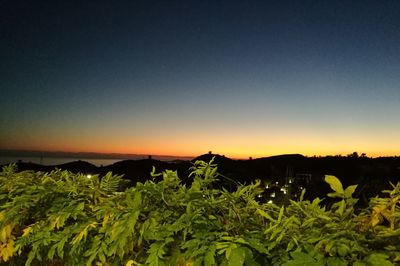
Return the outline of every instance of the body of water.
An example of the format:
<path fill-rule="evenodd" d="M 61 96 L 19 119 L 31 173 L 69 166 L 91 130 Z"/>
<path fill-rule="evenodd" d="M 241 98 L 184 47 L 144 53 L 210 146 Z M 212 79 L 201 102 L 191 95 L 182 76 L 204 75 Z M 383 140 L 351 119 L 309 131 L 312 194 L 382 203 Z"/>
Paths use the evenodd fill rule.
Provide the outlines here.
<path fill-rule="evenodd" d="M 97 166 L 106 166 L 122 160 L 123 159 L 105 159 L 87 158 L 83 158 L 61 157 L 22 157 L 4 156 L 0 156 L 0 165 L 21 162 L 26 162 L 39 164 L 44 165 L 58 165 L 67 163 L 80 160 L 88 162 Z M 143 158 L 139 158 L 137 159 L 141 159 Z"/>

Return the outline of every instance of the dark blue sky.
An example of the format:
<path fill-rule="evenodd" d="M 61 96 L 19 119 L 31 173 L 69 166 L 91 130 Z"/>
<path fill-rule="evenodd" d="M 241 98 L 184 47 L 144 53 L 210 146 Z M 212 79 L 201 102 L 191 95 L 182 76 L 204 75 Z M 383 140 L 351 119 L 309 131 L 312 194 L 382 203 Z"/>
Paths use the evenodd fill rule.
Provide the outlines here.
<path fill-rule="evenodd" d="M 0 106 L 0 148 L 21 149 L 112 152 L 195 155 L 211 150 L 233 156 L 263 156 L 282 153 L 325 154 L 345 154 L 357 150 L 372 155 L 392 155 L 400 153 L 400 1 L 0 1 L 0 70 L 2 74 Z"/>

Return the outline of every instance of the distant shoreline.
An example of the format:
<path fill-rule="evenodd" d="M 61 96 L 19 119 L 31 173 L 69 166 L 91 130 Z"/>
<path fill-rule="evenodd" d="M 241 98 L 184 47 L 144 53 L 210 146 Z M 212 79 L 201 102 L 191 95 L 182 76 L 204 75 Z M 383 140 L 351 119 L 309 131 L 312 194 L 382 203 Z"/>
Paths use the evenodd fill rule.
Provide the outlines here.
<path fill-rule="evenodd" d="M 192 160 L 195 156 L 178 156 L 168 155 L 146 154 L 132 154 L 110 153 L 81 152 L 44 151 L 17 150 L 0 150 L 0 157 L 22 157 L 55 158 L 60 158 L 83 159 L 99 159 L 122 160 L 129 160 L 146 159 L 150 156 L 154 159 L 165 161 L 174 160 Z"/>

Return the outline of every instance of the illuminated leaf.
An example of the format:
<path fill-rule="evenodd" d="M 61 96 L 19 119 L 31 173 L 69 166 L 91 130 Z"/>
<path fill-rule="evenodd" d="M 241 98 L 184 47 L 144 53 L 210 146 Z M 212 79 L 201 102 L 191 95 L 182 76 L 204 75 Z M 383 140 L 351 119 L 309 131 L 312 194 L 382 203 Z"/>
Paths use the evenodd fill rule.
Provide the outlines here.
<path fill-rule="evenodd" d="M 236 248 L 232 250 L 228 260 L 228 265 L 231 266 L 241 266 L 244 264 L 245 258 L 245 250 L 242 248 Z"/>
<path fill-rule="evenodd" d="M 0 258 L 2 258 L 2 260 L 6 262 L 13 256 L 14 252 L 14 242 L 11 238 L 7 243 L 0 246 Z"/>
<path fill-rule="evenodd" d="M 339 179 L 334 176 L 330 175 L 325 175 L 325 182 L 327 182 L 334 191 L 338 193 L 343 194 L 344 192 L 343 187 Z"/>
<path fill-rule="evenodd" d="M 30 226 L 29 226 L 24 229 L 23 230 L 23 235 L 21 236 L 28 236 L 33 230 L 34 229 Z"/>
<path fill-rule="evenodd" d="M 0 240 L 2 243 L 6 243 L 11 236 L 12 228 L 11 224 L 8 224 L 4 226 L 3 227 L 0 232 Z"/>
<path fill-rule="evenodd" d="M 345 198 L 351 198 L 357 187 L 357 185 L 353 185 L 349 186 L 345 189 L 344 194 Z"/>
<path fill-rule="evenodd" d="M 264 211 L 260 209 L 257 209 L 257 213 L 259 214 L 270 221 L 273 222 L 275 221 L 269 214 Z"/>

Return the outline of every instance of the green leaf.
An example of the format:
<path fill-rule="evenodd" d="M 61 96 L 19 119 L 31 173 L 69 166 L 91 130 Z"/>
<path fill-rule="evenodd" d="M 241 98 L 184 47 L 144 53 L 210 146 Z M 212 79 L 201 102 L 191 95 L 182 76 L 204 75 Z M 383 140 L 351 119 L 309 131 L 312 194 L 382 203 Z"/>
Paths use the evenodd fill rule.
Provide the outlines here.
<path fill-rule="evenodd" d="M 344 196 L 345 195 L 335 192 L 330 192 L 332 193 L 327 193 L 327 196 L 333 198 L 343 198 Z"/>
<path fill-rule="evenodd" d="M 327 261 L 327 266 L 344 266 L 348 265 L 347 261 L 341 258 L 337 257 L 329 257 Z"/>
<path fill-rule="evenodd" d="M 300 251 L 295 251 L 290 254 L 292 258 L 293 259 L 281 265 L 284 266 L 320 266 L 325 265 L 321 262 L 317 261 L 309 254 L 304 253 Z"/>
<path fill-rule="evenodd" d="M 61 239 L 57 245 L 57 253 L 60 258 L 63 258 L 64 254 L 64 246 L 67 241 L 67 237 L 63 237 L 65 238 Z"/>
<path fill-rule="evenodd" d="M 276 222 L 275 221 L 269 214 L 264 211 L 260 209 L 257 209 L 257 211 L 255 211 L 263 217 L 267 219 L 272 222 Z"/>
<path fill-rule="evenodd" d="M 134 232 L 135 228 L 135 226 L 137 222 L 140 212 L 140 210 L 137 210 L 132 213 L 131 212 L 126 222 L 126 228 L 127 234 L 132 234 Z"/>
<path fill-rule="evenodd" d="M 215 250 L 209 250 L 205 253 L 204 260 L 204 265 L 207 266 L 212 266 L 216 265 L 215 258 Z"/>
<path fill-rule="evenodd" d="M 163 250 L 164 244 L 163 242 L 154 242 L 154 243 L 150 245 L 150 249 L 148 251 L 149 255 L 146 261 L 147 264 L 157 266 L 160 264 L 160 259 L 162 259 L 164 254 L 165 254 L 165 251 Z"/>
<path fill-rule="evenodd" d="M 268 254 L 268 250 L 259 239 L 253 238 L 247 238 L 246 240 L 249 244 L 250 247 L 254 249 L 260 253 L 264 254 Z"/>
<path fill-rule="evenodd" d="M 339 256 L 344 257 L 351 252 L 350 248 L 345 244 L 339 244 L 338 247 L 337 251 Z"/>
<path fill-rule="evenodd" d="M 345 189 L 344 194 L 345 198 L 351 198 L 357 187 L 357 185 L 353 185 L 349 186 Z"/>
<path fill-rule="evenodd" d="M 49 250 L 49 251 L 47 255 L 48 259 L 52 260 L 54 256 L 57 245 L 58 244 L 53 245 Z"/>
<path fill-rule="evenodd" d="M 333 219 L 325 215 L 318 215 L 317 217 L 324 220 L 329 221 L 331 221 Z"/>
<path fill-rule="evenodd" d="M 98 254 L 98 257 L 101 262 L 104 263 L 106 262 L 106 258 L 104 253 L 102 249 Z"/>
<path fill-rule="evenodd" d="M 278 217 L 277 223 L 280 223 L 283 217 L 284 213 L 284 207 L 283 205 L 280 209 L 280 211 Z"/>
<path fill-rule="evenodd" d="M 228 265 L 231 266 L 240 266 L 244 265 L 245 257 L 245 251 L 243 248 L 239 247 L 232 250 L 228 261 Z"/>
<path fill-rule="evenodd" d="M 343 194 L 344 192 L 343 187 L 339 179 L 334 176 L 330 175 L 325 175 L 325 182 L 327 182 L 334 191 L 338 193 Z"/>
<path fill-rule="evenodd" d="M 367 266 L 367 264 L 361 261 L 357 261 L 353 263 L 353 266 Z"/>
<path fill-rule="evenodd" d="M 117 191 L 117 190 L 122 179 L 122 176 L 118 176 L 114 175 L 110 172 L 109 172 L 103 177 L 102 178 L 100 184 L 100 188 L 104 191 L 109 192 L 109 193 Z"/>
<path fill-rule="evenodd" d="M 336 213 L 340 215 L 341 216 L 342 216 L 345 210 L 346 206 L 346 202 L 343 200 L 339 201 L 341 202 L 335 203 L 335 206 L 337 203 L 338 209 L 337 207 Z"/>
<path fill-rule="evenodd" d="M 303 222 L 302 227 L 312 226 L 313 224 L 317 219 L 318 218 L 315 217 L 308 219 Z"/>
<path fill-rule="evenodd" d="M 393 264 L 388 260 L 389 256 L 384 254 L 376 253 L 372 253 L 372 254 L 368 256 L 365 260 L 369 265 L 374 266 L 392 266 L 395 264 Z"/>

